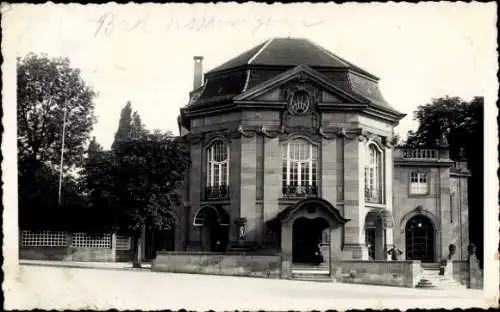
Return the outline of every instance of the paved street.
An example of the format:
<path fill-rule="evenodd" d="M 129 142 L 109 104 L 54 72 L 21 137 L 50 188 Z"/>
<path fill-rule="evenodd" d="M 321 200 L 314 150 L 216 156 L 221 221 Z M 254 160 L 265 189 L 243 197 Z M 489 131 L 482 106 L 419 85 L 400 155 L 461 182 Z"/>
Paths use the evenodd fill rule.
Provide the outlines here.
<path fill-rule="evenodd" d="M 89 268 L 73 268 L 44 265 L 35 265 L 26 262 L 20 265 L 17 278 L 7 277 L 10 282 L 4 285 L 6 309 L 82 309 L 148 309 L 227 310 L 254 310 L 258 309 L 273 310 L 319 310 L 356 308 L 360 309 L 371 308 L 377 309 L 388 308 L 407 309 L 405 308 L 452 307 L 465 308 L 475 306 L 484 308 L 483 292 L 476 290 L 444 291 L 375 286 L 279 280 L 186 274 L 162 273 L 130 269 L 130 264 L 115 264 L 101 265 L 101 269 Z"/>

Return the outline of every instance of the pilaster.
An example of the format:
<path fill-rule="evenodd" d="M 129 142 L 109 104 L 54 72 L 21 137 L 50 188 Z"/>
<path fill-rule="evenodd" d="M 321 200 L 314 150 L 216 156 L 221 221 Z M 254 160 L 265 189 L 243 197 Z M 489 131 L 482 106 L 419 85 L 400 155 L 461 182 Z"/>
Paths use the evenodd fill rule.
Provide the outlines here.
<path fill-rule="evenodd" d="M 235 229 L 234 220 L 240 217 L 241 191 L 241 138 L 233 137 L 230 142 L 230 157 L 229 180 L 229 193 L 230 197 L 229 212 L 230 216 L 229 233 L 229 243 L 236 242 L 237 238 L 237 234 Z"/>
<path fill-rule="evenodd" d="M 257 176 L 256 173 L 257 166 L 256 157 L 256 136 L 249 137 L 241 136 L 241 171 L 240 199 L 239 216 L 247 219 L 246 231 L 247 235 L 246 240 L 256 242 L 256 231 L 259 220 L 257 220 L 256 201 Z"/>
<path fill-rule="evenodd" d="M 344 216 L 351 220 L 344 225 L 345 234 L 344 235 L 345 239 L 344 250 L 351 250 L 353 259 L 359 259 L 368 260 L 368 252 L 365 243 L 363 227 L 363 223 L 361 209 L 364 203 L 363 196 L 363 186 L 364 182 L 363 173 L 363 141 L 357 138 L 350 139 L 348 138 L 344 140 Z"/>
<path fill-rule="evenodd" d="M 189 175 L 189 179 L 190 185 L 189 190 L 190 212 L 187 217 L 188 217 L 188 221 L 186 223 L 189 229 L 190 236 L 188 240 L 190 241 L 199 241 L 199 236 L 196 232 L 193 225 L 194 215 L 200 207 L 201 197 L 201 191 L 203 187 L 202 178 L 202 149 L 201 140 L 191 142 L 190 147 L 190 157 L 191 163 Z"/>
<path fill-rule="evenodd" d="M 321 171 L 321 197 L 328 201 L 333 205 L 336 205 L 337 201 L 337 139 L 330 139 L 322 138 L 321 154 L 321 158 L 322 166 L 320 167 Z"/>
<path fill-rule="evenodd" d="M 265 234 L 264 217 L 263 206 L 264 178 L 264 165 L 265 161 L 264 154 L 264 137 L 258 134 L 256 137 L 256 198 L 257 202 L 256 213 L 256 241 L 260 246 L 264 242 Z"/>
<path fill-rule="evenodd" d="M 459 206 L 460 226 L 461 235 L 460 242 L 461 246 L 460 255 L 460 259 L 463 260 L 467 258 L 467 248 L 469 244 L 469 216 L 468 193 L 468 177 L 460 177 L 459 180 L 460 181 L 459 188 L 460 199 L 458 206 Z"/>
<path fill-rule="evenodd" d="M 385 155 L 384 163 L 384 167 L 385 171 L 384 176 L 384 180 L 383 182 L 385 186 L 384 191 L 384 197 L 386 209 L 392 213 L 393 209 L 393 191 L 392 184 L 394 180 L 393 173 L 394 162 L 393 161 L 393 150 L 391 146 L 387 146 L 384 150 L 384 157 Z"/>
<path fill-rule="evenodd" d="M 278 200 L 281 195 L 281 151 L 278 137 L 264 137 L 264 158 L 265 160 L 263 168 L 264 174 L 263 207 L 264 223 L 274 218 L 279 211 L 279 202 Z"/>
<path fill-rule="evenodd" d="M 384 163 L 385 167 L 384 166 L 385 171 L 384 182 L 385 186 L 384 190 L 385 192 L 384 196 L 386 209 L 391 212 L 394 219 L 393 206 L 393 183 L 394 179 L 393 172 L 394 165 L 393 154 L 393 148 L 390 144 L 386 144 L 384 152 L 385 159 Z M 394 244 L 393 236 L 394 228 L 385 228 L 385 251 L 389 250 Z M 396 220 L 393 220 L 394 225 Z"/>
<path fill-rule="evenodd" d="M 338 208 L 344 214 L 343 206 L 344 196 L 344 143 L 345 138 L 341 137 L 336 138 L 336 143 L 337 155 L 336 153 L 337 165 L 336 179 L 337 185 L 336 184 L 337 201 L 342 203 L 342 209 Z M 336 203 L 331 203 L 334 204 Z"/>
<path fill-rule="evenodd" d="M 451 217 L 450 192 L 450 168 L 439 168 L 439 201 L 440 205 L 439 210 L 439 218 L 441 233 L 441 242 L 436 242 L 438 245 L 436 259 L 438 261 L 447 256 L 448 251 L 448 247 L 451 243 L 455 243 L 456 237 L 454 237 L 453 232 L 451 220 L 450 215 Z"/>

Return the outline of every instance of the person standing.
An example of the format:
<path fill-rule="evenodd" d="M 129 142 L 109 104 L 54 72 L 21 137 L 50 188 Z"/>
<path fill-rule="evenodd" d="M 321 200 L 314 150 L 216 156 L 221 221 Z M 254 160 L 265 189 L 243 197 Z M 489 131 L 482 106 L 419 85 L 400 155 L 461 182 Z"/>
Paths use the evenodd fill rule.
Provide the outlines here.
<path fill-rule="evenodd" d="M 388 253 L 391 257 L 392 262 L 393 261 L 397 261 L 403 253 L 401 250 L 394 246 L 388 251 Z"/>

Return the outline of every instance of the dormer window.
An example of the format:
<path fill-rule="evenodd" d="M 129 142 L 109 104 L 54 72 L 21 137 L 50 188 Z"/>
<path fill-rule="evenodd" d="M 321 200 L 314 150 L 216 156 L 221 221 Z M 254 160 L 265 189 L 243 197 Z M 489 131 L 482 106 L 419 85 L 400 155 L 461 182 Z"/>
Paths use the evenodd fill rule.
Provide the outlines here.
<path fill-rule="evenodd" d="M 224 199 L 228 197 L 229 173 L 229 148 L 227 144 L 220 140 L 216 140 L 211 144 L 207 150 L 207 177 L 205 194 L 207 199 Z"/>

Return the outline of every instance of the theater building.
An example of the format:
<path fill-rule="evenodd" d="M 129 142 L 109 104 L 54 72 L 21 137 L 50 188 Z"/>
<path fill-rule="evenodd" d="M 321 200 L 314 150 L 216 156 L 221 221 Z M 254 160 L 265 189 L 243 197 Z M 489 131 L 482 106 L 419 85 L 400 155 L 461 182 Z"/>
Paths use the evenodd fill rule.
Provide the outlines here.
<path fill-rule="evenodd" d="M 188 103 L 180 110 L 179 129 L 189 143 L 191 163 L 185 182 L 183 207 L 178 207 L 175 212 L 176 225 L 168 249 L 219 252 L 242 249 L 290 254 L 294 262 L 312 262 L 314 251 L 319 248 L 326 261 L 330 259 L 388 260 L 387 250 L 396 245 L 403 253 L 401 258 L 435 262 L 448 255 L 448 246 L 453 243 L 457 248 L 454 259 L 466 259 L 468 236 L 467 172 L 462 164 L 450 161 L 444 141 L 440 146 L 426 149 L 397 148 L 392 145 L 394 128 L 405 115 L 386 102 L 379 89 L 379 78 L 308 40 L 297 38 L 272 38 L 204 74 L 202 57 L 194 57 L 194 87 Z M 396 103 L 401 109 L 406 103 Z"/>

